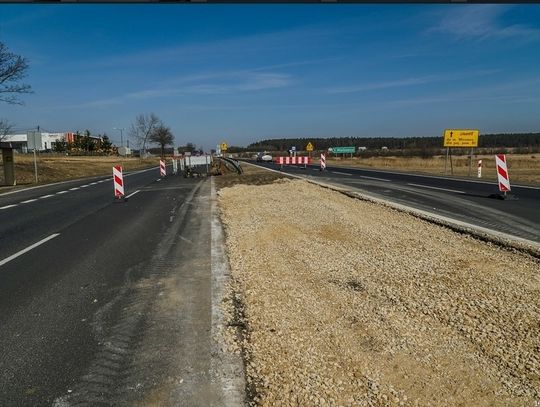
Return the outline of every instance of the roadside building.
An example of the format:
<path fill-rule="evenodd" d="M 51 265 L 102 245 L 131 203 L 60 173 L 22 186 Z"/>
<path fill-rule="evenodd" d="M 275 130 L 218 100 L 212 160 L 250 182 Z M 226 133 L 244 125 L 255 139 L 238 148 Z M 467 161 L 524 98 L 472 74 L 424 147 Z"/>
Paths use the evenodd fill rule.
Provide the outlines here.
<path fill-rule="evenodd" d="M 36 132 L 34 133 L 30 133 L 30 137 L 35 137 L 35 142 L 38 151 L 46 152 L 49 151 L 54 150 L 55 144 L 58 141 L 73 143 L 79 138 L 85 137 L 84 135 L 71 132 Z M 12 143 L 13 148 L 18 152 L 25 153 L 32 151 L 33 142 L 28 140 L 29 134 L 27 133 L 23 133 L 21 134 L 13 134 L 5 136 L 1 141 Z M 90 140 L 95 143 L 102 141 L 102 137 L 89 136 Z"/>

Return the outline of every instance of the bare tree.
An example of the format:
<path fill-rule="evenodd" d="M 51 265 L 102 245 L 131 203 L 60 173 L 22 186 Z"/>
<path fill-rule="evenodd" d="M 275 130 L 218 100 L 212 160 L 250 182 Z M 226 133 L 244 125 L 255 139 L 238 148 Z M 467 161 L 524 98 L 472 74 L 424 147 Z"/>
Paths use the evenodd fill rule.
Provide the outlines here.
<path fill-rule="evenodd" d="M 21 94 L 32 93 L 30 85 L 20 83 L 20 80 L 26 76 L 28 68 L 28 61 L 24 58 L 11 52 L 4 43 L 0 42 L 0 100 L 9 104 L 23 104 L 23 102 L 19 100 L 18 95 Z"/>
<path fill-rule="evenodd" d="M 6 137 L 6 136 L 10 134 L 13 128 L 13 125 L 9 123 L 9 121 L 5 119 L 0 119 L 0 142 L 2 142 Z"/>
<path fill-rule="evenodd" d="M 161 157 L 164 157 L 164 150 L 166 145 L 172 145 L 174 140 L 174 136 L 171 132 L 169 128 L 164 126 L 162 122 L 155 129 L 150 136 L 149 140 L 160 145 L 161 149 Z"/>
<path fill-rule="evenodd" d="M 160 123 L 159 117 L 152 113 L 148 115 L 142 114 L 137 115 L 134 123 L 132 123 L 129 131 L 129 135 L 135 140 L 138 147 L 142 149 L 141 153 L 145 152 L 147 142 L 148 142 L 150 137 Z"/>

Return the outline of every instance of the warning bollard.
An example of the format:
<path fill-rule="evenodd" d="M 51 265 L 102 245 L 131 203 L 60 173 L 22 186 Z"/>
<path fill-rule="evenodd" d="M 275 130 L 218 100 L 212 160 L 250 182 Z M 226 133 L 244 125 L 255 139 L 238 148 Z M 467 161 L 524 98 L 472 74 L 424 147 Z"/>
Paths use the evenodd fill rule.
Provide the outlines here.
<path fill-rule="evenodd" d="M 160 160 L 160 175 L 161 177 L 165 177 L 166 175 L 166 169 L 165 162 L 164 160 Z"/>
<path fill-rule="evenodd" d="M 114 166 L 113 169 L 113 177 L 114 191 L 115 197 L 116 199 L 120 199 L 124 198 L 124 187 L 123 180 L 122 167 L 120 166 Z"/>
<path fill-rule="evenodd" d="M 504 193 L 504 196 L 506 196 L 506 193 L 511 190 L 510 185 L 508 171 L 507 167 L 505 154 L 496 154 L 497 176 L 498 174 L 499 191 Z"/>
<path fill-rule="evenodd" d="M 478 160 L 478 178 L 481 178 L 482 176 L 482 160 L 480 160 L 482 159 Z"/>
<path fill-rule="evenodd" d="M 322 171 L 326 169 L 326 161 L 325 154 L 321 153 L 320 156 L 320 170 Z"/>

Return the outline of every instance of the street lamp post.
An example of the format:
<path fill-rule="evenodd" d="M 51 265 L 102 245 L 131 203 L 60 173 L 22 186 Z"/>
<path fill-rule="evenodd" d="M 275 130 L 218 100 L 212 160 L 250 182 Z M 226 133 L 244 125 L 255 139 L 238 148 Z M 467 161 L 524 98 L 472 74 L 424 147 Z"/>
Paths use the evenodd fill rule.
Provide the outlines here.
<path fill-rule="evenodd" d="M 121 139 L 121 147 L 123 147 L 123 130 L 124 132 L 125 128 L 118 128 L 114 127 L 113 129 L 115 130 L 119 130 L 120 131 Z"/>

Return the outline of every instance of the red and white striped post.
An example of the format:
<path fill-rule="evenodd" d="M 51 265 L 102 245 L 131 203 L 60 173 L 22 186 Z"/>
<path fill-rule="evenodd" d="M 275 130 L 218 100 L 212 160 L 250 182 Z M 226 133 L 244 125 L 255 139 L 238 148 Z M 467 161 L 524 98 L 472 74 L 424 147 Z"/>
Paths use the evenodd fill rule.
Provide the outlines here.
<path fill-rule="evenodd" d="M 165 177 L 166 175 L 166 165 L 164 160 L 160 160 L 160 175 L 161 177 Z"/>
<path fill-rule="evenodd" d="M 499 190 L 504 193 L 504 196 L 506 196 L 506 192 L 511 191 L 508 172 L 505 154 L 498 154 L 495 156 L 496 160 L 497 172 L 498 178 Z"/>
<path fill-rule="evenodd" d="M 122 167 L 118 165 L 113 167 L 113 178 L 114 190 L 115 198 L 118 199 L 122 199 L 124 196 L 124 187 L 123 180 Z"/>
<path fill-rule="evenodd" d="M 326 158 L 324 153 L 321 153 L 320 156 L 320 170 L 322 171 L 326 169 Z"/>
<path fill-rule="evenodd" d="M 482 160 L 480 160 L 482 159 L 478 160 L 478 178 L 481 178 L 482 176 Z"/>

